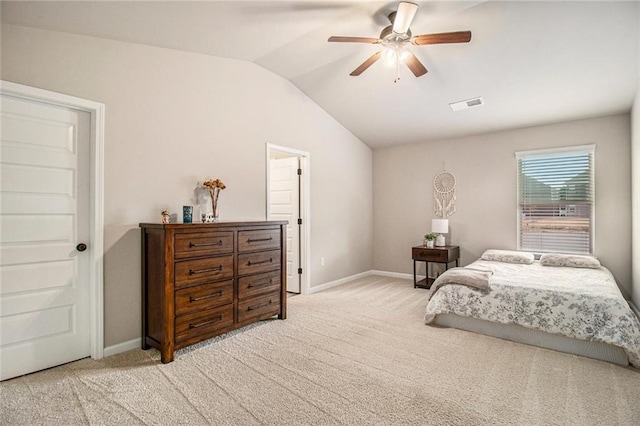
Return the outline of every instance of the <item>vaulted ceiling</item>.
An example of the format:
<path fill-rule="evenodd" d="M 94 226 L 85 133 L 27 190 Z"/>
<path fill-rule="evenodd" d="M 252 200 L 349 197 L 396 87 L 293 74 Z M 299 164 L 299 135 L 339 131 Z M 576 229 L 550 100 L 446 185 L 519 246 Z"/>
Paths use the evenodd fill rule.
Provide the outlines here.
<path fill-rule="evenodd" d="M 409 48 L 430 72 L 417 78 L 404 66 L 400 71 L 400 81 L 394 84 L 395 70 L 378 61 L 357 78 L 348 74 L 381 47 L 373 44 L 326 42 L 330 35 L 377 37 L 384 26 L 389 25 L 388 14 L 397 9 L 398 2 L 344 1 L 217 1 L 58 2 L 2 1 L 2 23 L 48 29 L 250 61 L 275 73 L 290 81 L 371 148 L 422 142 L 630 111 L 639 80 L 639 2 L 514 1 L 417 1 L 419 8 L 411 26 L 413 35 L 468 30 L 474 35 L 469 43 L 414 46 Z M 451 111 L 448 103 L 479 97 L 484 98 L 484 106 L 456 112 Z"/>

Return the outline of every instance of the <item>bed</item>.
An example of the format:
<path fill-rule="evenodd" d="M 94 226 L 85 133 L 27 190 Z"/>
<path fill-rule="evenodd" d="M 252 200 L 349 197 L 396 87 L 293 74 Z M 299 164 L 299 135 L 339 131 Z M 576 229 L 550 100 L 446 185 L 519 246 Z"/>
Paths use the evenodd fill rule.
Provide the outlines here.
<path fill-rule="evenodd" d="M 425 315 L 426 323 L 462 329 L 514 341 L 616 363 L 640 368 L 640 323 L 619 290 L 612 274 L 595 259 L 582 256 L 546 255 L 535 261 L 532 254 L 499 250 L 487 250 L 482 258 L 463 268 L 453 268 L 442 274 L 432 285 Z M 464 278 L 471 273 L 484 275 L 485 281 Z"/>

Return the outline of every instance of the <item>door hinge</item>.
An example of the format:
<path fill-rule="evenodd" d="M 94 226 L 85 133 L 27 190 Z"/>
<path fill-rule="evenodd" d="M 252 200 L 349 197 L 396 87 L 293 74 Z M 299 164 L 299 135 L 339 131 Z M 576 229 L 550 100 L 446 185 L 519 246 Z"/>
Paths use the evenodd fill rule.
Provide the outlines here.
<path fill-rule="evenodd" d="M 302 268 L 298 268 L 298 274 L 302 274 L 303 272 Z"/>
<path fill-rule="evenodd" d="M 302 219 L 300 218 L 298 218 L 297 223 L 298 225 L 302 225 Z"/>
<path fill-rule="evenodd" d="M 302 169 L 300 168 L 297 169 L 297 174 L 300 175 L 302 175 Z"/>

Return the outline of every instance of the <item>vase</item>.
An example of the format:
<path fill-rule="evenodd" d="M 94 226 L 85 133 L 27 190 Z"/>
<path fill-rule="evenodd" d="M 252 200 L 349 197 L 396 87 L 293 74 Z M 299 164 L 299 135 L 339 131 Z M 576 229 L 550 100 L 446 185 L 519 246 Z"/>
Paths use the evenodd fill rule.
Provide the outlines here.
<path fill-rule="evenodd" d="M 425 240 L 425 245 L 424 243 L 425 247 L 430 248 L 434 248 L 434 240 Z"/>
<path fill-rule="evenodd" d="M 217 222 L 219 221 L 219 217 L 218 208 L 217 202 L 212 201 L 212 222 Z"/>

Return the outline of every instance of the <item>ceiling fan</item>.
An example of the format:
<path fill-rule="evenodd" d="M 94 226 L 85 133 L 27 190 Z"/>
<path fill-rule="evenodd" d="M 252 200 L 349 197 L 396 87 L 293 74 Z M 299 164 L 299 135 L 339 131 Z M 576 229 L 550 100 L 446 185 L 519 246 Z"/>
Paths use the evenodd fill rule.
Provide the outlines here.
<path fill-rule="evenodd" d="M 389 14 L 388 18 L 392 24 L 383 29 L 378 38 L 339 36 L 330 36 L 327 42 L 344 42 L 374 44 L 380 44 L 385 48 L 371 56 L 349 74 L 353 76 L 358 76 L 382 57 L 386 63 L 396 65 L 396 75 L 394 82 L 399 80 L 400 62 L 404 63 L 417 78 L 429 72 L 413 53 L 406 49 L 407 44 L 420 45 L 454 43 L 468 43 L 471 39 L 471 31 L 466 31 L 432 34 L 428 34 L 413 36 L 409 28 L 418 8 L 417 4 L 406 2 L 400 2 L 397 11 Z"/>

